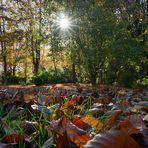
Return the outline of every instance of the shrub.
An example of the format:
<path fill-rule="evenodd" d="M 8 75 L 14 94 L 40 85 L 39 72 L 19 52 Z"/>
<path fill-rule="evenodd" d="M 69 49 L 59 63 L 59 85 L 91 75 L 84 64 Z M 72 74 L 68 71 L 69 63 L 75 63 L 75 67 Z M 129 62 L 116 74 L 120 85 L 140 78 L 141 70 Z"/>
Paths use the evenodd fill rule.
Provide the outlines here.
<path fill-rule="evenodd" d="M 57 74 L 56 74 L 54 69 L 50 68 L 50 69 L 47 70 L 49 71 L 44 70 L 40 71 L 37 76 L 34 76 L 33 78 L 33 82 L 35 85 L 39 85 L 53 83 L 64 83 L 71 82 L 70 77 L 69 75 L 69 77 L 64 75 L 64 73 L 61 69 L 57 69 Z"/>
<path fill-rule="evenodd" d="M 125 70 L 120 72 L 118 79 L 119 86 L 120 85 L 126 87 L 132 87 L 133 86 L 135 81 L 136 81 L 137 77 L 137 74 L 135 70 L 131 68 L 132 69 L 125 69 Z"/>

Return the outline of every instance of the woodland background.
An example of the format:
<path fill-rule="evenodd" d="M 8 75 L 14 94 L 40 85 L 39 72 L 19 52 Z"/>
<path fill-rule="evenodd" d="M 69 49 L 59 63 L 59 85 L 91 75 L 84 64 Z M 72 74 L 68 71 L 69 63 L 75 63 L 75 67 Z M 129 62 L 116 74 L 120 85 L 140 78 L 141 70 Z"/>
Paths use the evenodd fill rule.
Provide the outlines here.
<path fill-rule="evenodd" d="M 148 6 L 148 0 L 68 0 L 0 0 L 0 55 L 1 75 L 0 80 L 2 84 L 30 84 L 34 83 L 38 85 L 51 83 L 72 82 L 79 82 L 97 84 L 118 84 L 122 86 L 145 85 L 148 83 Z M 60 29 L 56 22 L 61 13 L 66 14 L 70 21 L 70 28 L 67 30 Z"/>

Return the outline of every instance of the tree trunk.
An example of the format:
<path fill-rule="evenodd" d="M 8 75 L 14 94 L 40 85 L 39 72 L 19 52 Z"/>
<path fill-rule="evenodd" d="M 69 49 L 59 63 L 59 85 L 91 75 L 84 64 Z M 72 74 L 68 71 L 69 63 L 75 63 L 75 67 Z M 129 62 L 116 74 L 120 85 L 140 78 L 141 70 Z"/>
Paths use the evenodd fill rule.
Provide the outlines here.
<path fill-rule="evenodd" d="M 147 5 L 147 14 L 148 12 L 148 0 L 146 1 Z"/>
<path fill-rule="evenodd" d="M 6 45 L 5 41 L 1 41 L 0 44 L 1 42 L 1 50 L 3 62 L 4 74 L 4 83 L 6 83 L 6 82 L 7 78 L 6 80 L 7 76 L 7 62 L 6 49 Z M 1 22 L 0 27 L 0 34 L 3 35 L 5 34 L 5 28 L 4 19 L 1 19 L 1 20 L 0 24 Z M 3 8 L 2 6 L 1 13 L 3 17 L 3 12 L 4 14 L 3 9 Z M 1 1 L 1 5 L 3 5 L 3 1 Z"/>
<path fill-rule="evenodd" d="M 12 72 L 12 76 L 15 77 L 16 71 L 16 65 L 13 65 Z"/>
<path fill-rule="evenodd" d="M 25 67 L 24 71 L 25 79 L 25 85 L 27 82 L 27 62 L 25 62 Z"/>
<path fill-rule="evenodd" d="M 76 83 L 76 74 L 75 65 L 76 64 L 72 63 L 72 79 L 73 83 Z"/>

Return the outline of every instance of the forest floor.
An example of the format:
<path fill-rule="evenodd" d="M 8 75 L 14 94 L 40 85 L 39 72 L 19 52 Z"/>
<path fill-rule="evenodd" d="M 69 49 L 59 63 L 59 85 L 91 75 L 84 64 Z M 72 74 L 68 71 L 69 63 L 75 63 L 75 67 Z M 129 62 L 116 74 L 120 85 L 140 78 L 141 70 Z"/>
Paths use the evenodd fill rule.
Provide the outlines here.
<path fill-rule="evenodd" d="M 32 85 L 24 86 L 16 85 L 4 86 L 0 86 L 0 144 L 3 148 L 12 147 L 19 147 L 23 148 L 40 147 L 47 148 L 51 147 L 62 148 L 67 148 L 84 147 L 88 148 L 92 147 L 95 148 L 99 147 L 104 148 L 105 146 L 117 148 L 124 147 L 133 147 L 131 148 L 141 147 L 145 148 L 148 147 L 148 90 L 140 88 L 131 89 L 120 87 L 102 85 L 96 86 L 92 86 L 89 84 L 52 84 L 54 85 L 38 86 Z"/>

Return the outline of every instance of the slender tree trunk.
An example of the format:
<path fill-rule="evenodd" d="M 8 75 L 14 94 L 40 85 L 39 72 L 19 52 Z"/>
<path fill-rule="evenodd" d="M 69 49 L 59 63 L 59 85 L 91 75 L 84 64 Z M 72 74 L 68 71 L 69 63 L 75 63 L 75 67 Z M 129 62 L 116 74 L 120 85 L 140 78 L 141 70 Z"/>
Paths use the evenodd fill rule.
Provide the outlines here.
<path fill-rule="evenodd" d="M 146 1 L 147 5 L 147 14 L 148 12 L 148 0 Z"/>
<path fill-rule="evenodd" d="M 0 43 L 1 43 L 1 50 L 3 62 L 4 74 L 4 83 L 6 83 L 7 71 L 7 63 L 6 48 L 6 44 L 4 40 L 3 39 Z M 5 28 L 4 19 L 1 19 L 0 26 L 0 34 L 3 35 L 5 34 Z M 2 6 L 1 13 L 3 17 L 3 12 L 4 14 L 3 9 L 3 8 Z M 1 1 L 1 5 L 3 6 L 3 1 Z"/>
<path fill-rule="evenodd" d="M 13 65 L 12 72 L 12 76 L 15 77 L 16 71 L 16 65 Z"/>
<path fill-rule="evenodd" d="M 75 63 L 72 63 L 72 79 L 73 83 L 76 83 L 76 72 L 75 67 L 76 67 Z"/>
<path fill-rule="evenodd" d="M 51 47 L 52 57 L 54 69 L 55 70 L 55 74 L 57 77 L 57 72 L 56 61 L 55 52 L 55 48 L 53 36 L 53 27 L 51 23 L 50 27 L 51 35 Z"/>
<path fill-rule="evenodd" d="M 31 33 L 30 39 L 32 54 L 33 71 L 34 75 L 38 76 L 37 75 L 39 70 L 40 60 L 40 48 L 41 40 L 40 42 L 41 33 L 42 27 L 41 29 L 42 19 L 42 13 L 41 4 L 41 0 L 40 0 L 39 11 L 39 18 L 36 23 L 38 23 L 38 33 L 34 33 L 37 31 L 36 28 L 33 28 L 33 24 L 34 25 L 32 21 L 33 20 L 30 20 L 29 25 L 30 25 L 30 29 L 32 34 Z M 28 15 L 32 16 L 32 17 L 36 14 L 33 14 L 30 0 L 28 0 L 28 5 L 30 6 L 30 10 L 28 11 Z"/>
<path fill-rule="evenodd" d="M 25 85 L 27 82 L 27 63 L 26 61 L 24 66 L 25 66 L 24 72 L 25 80 Z"/>

